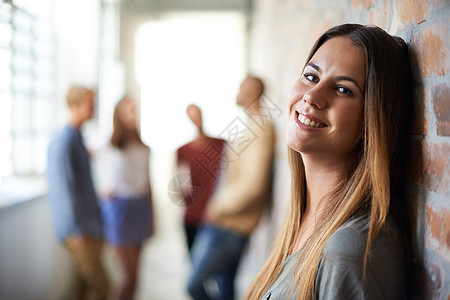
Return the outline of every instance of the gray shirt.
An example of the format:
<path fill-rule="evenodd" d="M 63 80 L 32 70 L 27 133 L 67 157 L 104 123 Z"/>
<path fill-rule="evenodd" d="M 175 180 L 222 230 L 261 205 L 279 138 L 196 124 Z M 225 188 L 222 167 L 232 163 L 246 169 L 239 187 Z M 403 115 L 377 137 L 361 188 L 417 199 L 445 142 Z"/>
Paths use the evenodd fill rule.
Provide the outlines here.
<path fill-rule="evenodd" d="M 400 245 L 399 231 L 392 220 L 388 219 L 375 240 L 370 253 L 366 273 L 366 277 L 363 281 L 363 261 L 369 223 L 367 218 L 357 218 L 347 222 L 336 231 L 326 242 L 318 268 L 315 285 L 315 299 L 406 299 L 407 295 L 406 264 L 404 256 L 404 251 Z M 290 295 L 291 285 L 294 279 L 294 271 L 299 251 L 286 258 L 282 272 L 262 298 L 273 300 L 295 299 L 297 294 L 296 288 Z"/>

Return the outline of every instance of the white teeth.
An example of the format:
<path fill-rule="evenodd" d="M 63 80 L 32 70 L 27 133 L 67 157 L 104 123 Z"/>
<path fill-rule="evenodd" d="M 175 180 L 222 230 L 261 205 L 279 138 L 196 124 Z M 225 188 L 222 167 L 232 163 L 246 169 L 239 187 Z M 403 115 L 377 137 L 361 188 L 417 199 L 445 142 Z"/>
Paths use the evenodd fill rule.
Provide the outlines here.
<path fill-rule="evenodd" d="M 304 116 L 299 114 L 298 119 L 302 124 L 313 127 L 319 128 L 325 126 L 317 122 L 313 121 L 308 118 L 304 117 Z"/>

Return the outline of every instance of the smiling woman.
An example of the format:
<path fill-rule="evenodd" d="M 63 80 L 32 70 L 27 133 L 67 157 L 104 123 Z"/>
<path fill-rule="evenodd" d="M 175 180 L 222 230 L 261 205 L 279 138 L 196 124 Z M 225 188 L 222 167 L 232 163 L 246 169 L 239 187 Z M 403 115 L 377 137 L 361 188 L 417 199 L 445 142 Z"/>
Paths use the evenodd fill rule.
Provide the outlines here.
<path fill-rule="evenodd" d="M 404 299 L 409 297 L 412 277 L 410 208 L 404 196 L 405 168 L 409 111 L 411 98 L 411 77 L 407 44 L 399 38 L 390 36 L 380 28 L 353 24 L 344 24 L 330 29 L 321 36 L 313 47 L 300 77 L 292 88 L 288 103 L 287 144 L 292 176 L 291 183 L 291 202 L 282 235 L 266 264 L 260 272 L 247 293 L 246 299 Z"/>
<path fill-rule="evenodd" d="M 365 81 L 364 54 L 360 48 L 352 44 L 348 38 L 338 37 L 328 41 L 320 47 L 306 67 L 303 74 L 297 81 L 291 91 L 289 102 L 290 116 L 288 126 L 287 142 L 290 147 L 305 154 L 314 154 L 316 159 L 325 160 L 331 163 L 330 159 L 336 160 L 340 165 L 342 160 L 352 159 L 351 151 L 354 147 L 362 128 L 364 95 L 360 87 L 364 87 Z"/>

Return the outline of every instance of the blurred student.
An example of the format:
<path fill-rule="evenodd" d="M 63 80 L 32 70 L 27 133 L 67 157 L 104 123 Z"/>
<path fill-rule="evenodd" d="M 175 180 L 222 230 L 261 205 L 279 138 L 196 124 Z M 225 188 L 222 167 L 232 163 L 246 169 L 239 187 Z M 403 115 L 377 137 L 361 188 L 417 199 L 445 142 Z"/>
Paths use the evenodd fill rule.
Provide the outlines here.
<path fill-rule="evenodd" d="M 66 99 L 69 109 L 69 123 L 59 132 L 53 138 L 48 147 L 48 160 L 47 173 L 49 184 L 49 195 L 54 225 L 58 238 L 69 253 L 75 267 L 76 279 L 74 290 L 72 295 L 74 299 L 106 299 L 108 294 L 108 280 L 100 259 L 103 242 L 102 221 L 99 207 L 91 176 L 89 157 L 83 142 L 80 130 L 83 123 L 93 117 L 94 109 L 94 92 L 84 87 L 73 87 L 68 90 Z"/>
<path fill-rule="evenodd" d="M 153 230 L 152 205 L 149 172 L 149 160 L 150 150 L 141 140 L 137 127 L 137 115 L 135 103 L 130 97 L 125 97 L 116 104 L 113 119 L 113 131 L 110 143 L 96 152 L 95 156 L 101 209 L 104 225 L 105 240 L 114 250 L 122 271 L 121 280 L 114 285 L 112 299 L 133 299 L 137 281 L 139 257 L 143 242 L 150 236 Z"/>
<path fill-rule="evenodd" d="M 221 139 L 213 138 L 206 135 L 203 131 L 202 114 L 200 108 L 195 105 L 189 105 L 186 111 L 189 118 L 197 129 L 197 137 L 192 141 L 177 150 L 177 159 L 178 169 L 181 173 L 185 169 L 189 171 L 190 177 L 190 189 L 181 189 L 186 207 L 184 217 L 184 227 L 186 235 L 188 248 L 190 252 L 206 206 L 215 188 L 219 174 L 223 148 L 225 141 Z M 194 189 L 200 189 L 196 192 Z"/>
<path fill-rule="evenodd" d="M 241 256 L 244 248 L 250 235 L 259 222 L 265 205 L 271 198 L 272 165 L 275 135 L 273 124 L 260 110 L 260 101 L 264 88 L 263 82 L 258 78 L 248 76 L 242 83 L 237 98 L 237 104 L 246 108 L 248 115 L 256 115 L 264 120 L 261 125 L 248 119 L 245 124 L 247 129 L 242 135 L 233 139 L 239 143 L 251 141 L 238 155 L 233 155 L 231 144 L 226 154 L 230 162 L 229 166 L 225 166 L 225 172 L 217 191 L 213 196 L 208 205 L 205 214 L 205 221 L 200 229 L 192 250 L 193 270 L 188 283 L 188 291 L 195 300 L 216 299 L 230 300 L 234 299 L 234 280 Z M 211 290 L 205 290 L 206 282 L 217 282 L 219 295 L 212 295 Z"/>

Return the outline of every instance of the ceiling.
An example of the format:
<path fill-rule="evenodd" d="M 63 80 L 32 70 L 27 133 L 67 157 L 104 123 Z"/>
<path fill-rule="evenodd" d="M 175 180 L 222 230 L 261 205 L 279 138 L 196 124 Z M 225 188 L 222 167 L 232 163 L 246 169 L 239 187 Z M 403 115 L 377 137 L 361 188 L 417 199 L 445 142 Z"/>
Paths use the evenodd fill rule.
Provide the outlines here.
<path fill-rule="evenodd" d="M 121 7 L 129 10 L 150 11 L 154 12 L 169 11 L 184 11 L 188 10 L 203 11 L 207 10 L 222 11 L 242 11 L 248 13 L 251 9 L 252 0 L 102 0 L 105 2 L 113 2 L 117 1 L 121 2 Z"/>

